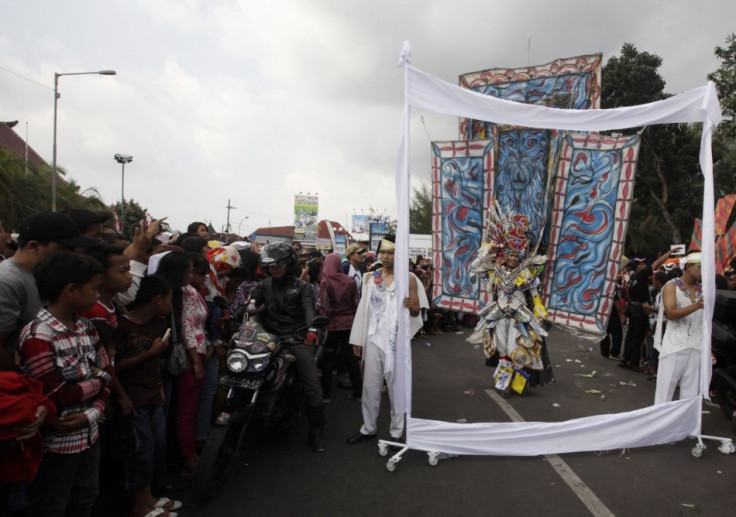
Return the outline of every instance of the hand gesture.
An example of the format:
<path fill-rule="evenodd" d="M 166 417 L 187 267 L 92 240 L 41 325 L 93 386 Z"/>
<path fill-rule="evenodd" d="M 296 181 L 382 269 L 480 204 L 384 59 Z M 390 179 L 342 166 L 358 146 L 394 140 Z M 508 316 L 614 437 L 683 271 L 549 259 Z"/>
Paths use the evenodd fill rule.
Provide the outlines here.
<path fill-rule="evenodd" d="M 169 339 L 164 340 L 161 338 L 157 338 L 153 340 L 150 350 L 154 354 L 160 354 L 164 352 L 168 347 L 169 343 Z"/>
<path fill-rule="evenodd" d="M 128 394 L 124 394 L 117 398 L 118 405 L 120 409 L 122 415 L 126 416 L 129 415 L 137 415 L 134 405 L 131 399 L 126 395 Z"/>
<path fill-rule="evenodd" d="M 77 430 L 87 427 L 89 424 L 87 417 L 83 412 L 80 412 L 59 417 L 54 420 L 51 425 L 59 434 L 67 434 Z"/>
<path fill-rule="evenodd" d="M 153 239 L 157 235 L 161 232 L 161 225 L 167 220 L 167 216 L 160 219 L 152 221 L 151 223 L 147 225 L 146 234 L 149 240 Z M 145 220 L 144 223 L 145 225 Z"/>
<path fill-rule="evenodd" d="M 34 436 L 44 421 L 48 413 L 48 410 L 46 406 L 41 405 L 37 407 L 35 414 L 36 419 L 31 423 L 23 426 L 19 426 L 14 429 L 18 430 L 21 434 L 16 439 L 16 441 L 24 441 Z"/>

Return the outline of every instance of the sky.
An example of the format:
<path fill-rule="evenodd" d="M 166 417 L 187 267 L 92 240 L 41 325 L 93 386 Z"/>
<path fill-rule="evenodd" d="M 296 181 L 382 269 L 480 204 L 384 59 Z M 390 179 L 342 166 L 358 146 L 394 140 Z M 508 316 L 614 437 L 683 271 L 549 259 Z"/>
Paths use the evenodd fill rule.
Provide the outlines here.
<path fill-rule="evenodd" d="M 394 174 L 403 101 L 403 73 L 396 66 L 404 40 L 412 45 L 412 65 L 456 85 L 460 74 L 491 68 L 543 64 L 558 58 L 602 52 L 604 63 L 619 53 L 624 42 L 661 57 L 666 92 L 675 94 L 703 85 L 719 64 L 712 51 L 736 30 L 736 3 L 732 0 L 576 0 L 499 2 L 495 0 L 273 0 L 265 3 L 251 0 L 24 0 L 4 3 L 0 20 L 0 121 L 19 121 L 16 131 L 50 164 L 52 160 L 54 74 L 114 69 L 117 76 L 86 75 L 60 77 L 57 131 L 57 163 L 84 189 L 95 189 L 109 205 L 121 199 L 121 166 L 113 160 L 116 153 L 134 156 L 125 169 L 124 198 L 136 200 L 156 218 L 167 216 L 173 228 L 184 231 L 189 221 L 210 221 L 218 232 L 226 226 L 229 202 L 231 231 L 247 235 L 259 227 L 293 225 L 294 194 L 318 194 L 319 217 L 347 224 L 352 213 L 397 215 Z M 417 187 L 430 178 L 430 140 L 457 140 L 458 119 L 412 111 L 412 184 Z"/>

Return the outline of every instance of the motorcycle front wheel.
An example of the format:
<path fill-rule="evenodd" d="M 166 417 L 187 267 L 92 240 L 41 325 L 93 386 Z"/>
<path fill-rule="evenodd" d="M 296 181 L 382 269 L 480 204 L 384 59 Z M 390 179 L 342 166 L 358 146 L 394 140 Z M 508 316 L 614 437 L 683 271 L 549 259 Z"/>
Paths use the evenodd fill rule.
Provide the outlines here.
<path fill-rule="evenodd" d="M 201 499 L 208 499 L 216 497 L 221 491 L 233 468 L 234 458 L 239 455 L 238 446 L 240 439 L 241 433 L 245 432 L 245 425 L 231 424 L 224 426 L 213 426 L 210 431 L 200 457 L 195 484 L 198 488 Z"/>

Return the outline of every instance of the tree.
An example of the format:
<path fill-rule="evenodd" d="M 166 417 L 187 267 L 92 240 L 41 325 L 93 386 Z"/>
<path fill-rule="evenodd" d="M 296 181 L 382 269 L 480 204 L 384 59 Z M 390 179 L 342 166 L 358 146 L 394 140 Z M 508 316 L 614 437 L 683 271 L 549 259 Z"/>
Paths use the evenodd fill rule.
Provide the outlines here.
<path fill-rule="evenodd" d="M 417 234 L 431 234 L 432 230 L 432 194 L 430 185 L 423 181 L 420 189 L 414 188 L 410 210 L 410 232 Z"/>
<path fill-rule="evenodd" d="M 625 43 L 622 47 L 620 57 L 611 57 L 602 70 L 602 91 L 601 104 L 603 108 L 611 108 L 637 105 L 657 101 L 666 97 L 663 91 L 666 83 L 657 71 L 662 62 L 661 57 L 645 52 L 638 52 L 635 46 L 630 43 Z"/>
<path fill-rule="evenodd" d="M 714 53 L 721 61 L 720 68 L 708 75 L 708 79 L 715 83 L 724 119 L 714 132 L 713 146 L 714 179 L 716 199 L 728 194 L 736 193 L 736 34 L 732 33 L 726 37 L 726 47 L 716 47 Z M 736 213 L 734 213 L 729 224 L 736 218 Z"/>
<path fill-rule="evenodd" d="M 703 182 L 702 174 L 698 174 L 699 133 L 694 126 L 682 124 L 648 126 L 643 130 L 630 216 L 626 248 L 626 254 L 638 254 L 657 255 L 672 244 L 689 241 L 694 218 L 700 217 Z M 664 99 L 670 96 L 663 91 L 665 83 L 657 71 L 662 62 L 661 57 L 645 52 L 639 52 L 630 42 L 622 46 L 621 57 L 612 57 L 603 68 L 602 93 L 602 107 L 609 108 L 642 104 Z"/>
<path fill-rule="evenodd" d="M 131 199 L 125 201 L 125 210 L 124 219 L 123 223 L 124 235 L 129 238 L 133 236 L 135 227 L 139 226 L 140 222 L 146 219 L 146 214 L 148 213 L 148 209 L 141 206 L 135 200 Z M 121 216 L 121 203 L 118 201 L 111 207 L 120 218 Z"/>
<path fill-rule="evenodd" d="M 717 70 L 708 75 L 708 79 L 715 83 L 719 98 L 722 110 L 725 120 L 719 126 L 717 130 L 718 133 L 732 138 L 736 137 L 736 33 L 732 33 L 726 37 L 726 47 L 717 46 L 714 52 L 717 58 L 721 60 L 721 65 Z"/>

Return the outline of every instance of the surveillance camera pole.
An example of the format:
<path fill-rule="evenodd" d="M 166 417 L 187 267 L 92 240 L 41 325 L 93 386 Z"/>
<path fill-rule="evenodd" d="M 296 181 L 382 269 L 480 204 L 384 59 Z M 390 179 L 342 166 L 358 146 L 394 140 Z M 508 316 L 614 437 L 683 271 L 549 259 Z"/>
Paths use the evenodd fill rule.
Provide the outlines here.
<path fill-rule="evenodd" d="M 121 233 L 125 236 L 125 210 L 124 187 L 124 176 L 125 164 L 132 162 L 133 156 L 129 155 L 115 154 L 114 157 L 115 161 L 122 165 L 121 200 Z"/>

